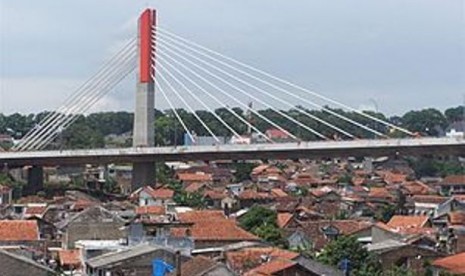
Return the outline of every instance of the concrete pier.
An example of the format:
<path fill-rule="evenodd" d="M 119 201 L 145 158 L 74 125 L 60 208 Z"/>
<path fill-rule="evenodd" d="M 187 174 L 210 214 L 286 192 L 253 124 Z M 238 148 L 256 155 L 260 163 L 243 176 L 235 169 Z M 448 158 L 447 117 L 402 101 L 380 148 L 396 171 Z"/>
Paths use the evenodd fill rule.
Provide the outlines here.
<path fill-rule="evenodd" d="M 154 42 L 152 38 L 152 31 L 154 30 L 156 22 L 156 11 L 151 9 L 146 9 L 139 18 L 139 30 L 138 34 L 139 54 L 139 64 L 138 81 L 137 85 L 134 122 L 133 135 L 133 146 L 138 148 L 143 147 L 153 147 L 154 145 L 154 90 L 154 81 L 153 77 L 155 73 L 154 68 L 154 62 L 152 58 L 154 55 Z M 134 190 L 142 186 L 155 184 L 155 162 L 138 162 L 133 164 L 132 181 L 132 189 Z"/>

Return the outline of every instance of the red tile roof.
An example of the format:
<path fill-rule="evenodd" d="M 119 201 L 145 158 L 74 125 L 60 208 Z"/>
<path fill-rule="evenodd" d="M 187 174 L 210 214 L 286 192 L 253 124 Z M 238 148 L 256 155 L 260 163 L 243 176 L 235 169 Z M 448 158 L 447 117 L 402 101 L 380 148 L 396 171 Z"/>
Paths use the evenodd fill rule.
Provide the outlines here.
<path fill-rule="evenodd" d="M 396 172 L 388 171 L 377 171 L 376 173 L 381 177 L 382 177 L 387 184 L 400 184 L 404 182 L 407 178 L 408 176 L 404 174 Z"/>
<path fill-rule="evenodd" d="M 181 274 L 179 275 L 187 275 L 185 276 L 192 275 L 194 276 L 199 275 L 206 275 L 202 273 L 204 273 L 208 270 L 217 265 L 217 262 L 211 259 L 204 256 L 196 256 L 194 257 L 188 261 L 182 264 L 181 269 Z M 177 272 L 172 272 L 167 275 L 170 276 L 175 276 Z"/>
<path fill-rule="evenodd" d="M 83 210 L 89 208 L 89 207 L 97 205 L 97 203 L 89 200 L 83 199 L 79 199 L 72 205 L 71 209 L 74 210 Z"/>
<path fill-rule="evenodd" d="M 277 188 L 273 188 L 275 189 L 271 189 L 271 194 L 276 197 L 288 197 L 288 194 L 283 191 L 284 190 Z"/>
<path fill-rule="evenodd" d="M 299 228 L 304 234 L 310 238 L 313 243 L 315 249 L 319 250 L 324 247 L 328 241 L 323 232 L 322 229 L 331 225 L 339 230 L 341 235 L 351 235 L 358 232 L 369 228 L 373 224 L 367 221 L 353 220 L 321 220 L 319 221 L 313 221 L 303 222 Z"/>
<path fill-rule="evenodd" d="M 398 229 L 399 231 L 406 230 L 412 228 L 420 228 L 425 227 L 429 220 L 429 216 L 410 216 L 394 215 L 387 224 L 387 226 L 394 229 Z"/>
<path fill-rule="evenodd" d="M 258 267 L 251 270 L 244 274 L 242 275 L 246 276 L 267 275 L 273 275 L 278 272 L 285 270 L 296 265 L 296 262 L 285 259 L 275 259 L 263 264 Z"/>
<path fill-rule="evenodd" d="M 252 170 L 251 174 L 256 175 L 260 174 L 270 167 L 270 165 L 266 165 L 267 164 L 263 165 L 260 165 L 256 167 Z"/>
<path fill-rule="evenodd" d="M 207 185 L 203 182 L 195 182 L 187 186 L 184 190 L 189 193 L 193 193 L 198 191 L 202 188 L 206 186 Z"/>
<path fill-rule="evenodd" d="M 393 198 L 392 194 L 384 187 L 371 187 L 369 191 L 368 197 L 373 198 L 381 199 L 385 199 L 388 200 Z"/>
<path fill-rule="evenodd" d="M 255 191 L 250 189 L 248 189 L 239 194 L 239 198 L 242 199 L 264 199 L 271 198 L 269 194 Z"/>
<path fill-rule="evenodd" d="M 220 200 L 225 198 L 228 196 L 225 193 L 213 190 L 209 190 L 209 191 L 204 192 L 204 197 L 208 197 L 212 199 Z"/>
<path fill-rule="evenodd" d="M 80 250 L 78 249 L 74 249 L 72 250 L 59 250 L 58 254 L 60 265 L 65 266 L 72 266 L 76 268 L 81 266 L 81 257 Z"/>
<path fill-rule="evenodd" d="M 449 218 L 449 224 L 452 225 L 464 225 L 465 227 L 465 211 L 453 211 L 455 212 L 451 212 L 448 214 Z"/>
<path fill-rule="evenodd" d="M 26 206 L 25 215 L 28 216 L 41 216 L 46 211 L 47 207 L 48 206 L 28 206 L 27 208 Z"/>
<path fill-rule="evenodd" d="M 190 212 L 179 213 L 178 216 L 179 221 L 185 223 L 194 223 L 190 228 L 171 228 L 171 234 L 178 237 L 187 235 L 189 230 L 191 237 L 198 241 L 201 240 L 238 241 L 249 240 L 247 241 L 259 240 L 259 238 L 239 227 L 234 220 L 228 219 L 225 217 L 222 211 L 188 211 Z"/>
<path fill-rule="evenodd" d="M 286 213 L 278 213 L 277 216 L 277 223 L 278 227 L 283 228 L 290 222 L 293 216 L 291 213 L 290 213 L 284 212 Z"/>
<path fill-rule="evenodd" d="M 178 179 L 185 182 L 211 182 L 212 180 L 212 176 L 211 174 L 199 173 L 180 173 L 176 175 L 178 175 Z"/>
<path fill-rule="evenodd" d="M 147 187 L 144 187 L 144 191 L 146 192 L 154 198 L 157 199 L 169 199 L 173 198 L 174 195 L 174 191 L 170 189 L 164 188 L 153 189 L 153 188 L 149 186 L 145 186 Z"/>
<path fill-rule="evenodd" d="M 412 198 L 415 203 L 424 203 L 439 204 L 443 203 L 449 199 L 448 197 L 439 196 L 433 195 L 414 195 Z"/>
<path fill-rule="evenodd" d="M 136 214 L 141 215 L 146 215 L 144 214 L 151 215 L 164 215 L 165 213 L 165 207 L 163 206 L 141 206 L 136 208 Z"/>
<path fill-rule="evenodd" d="M 460 274 L 465 273 L 465 253 L 460 253 L 455 255 L 454 255 L 443 258 L 438 259 L 433 262 L 433 266 L 435 266 L 445 270 L 448 272 L 456 274 Z"/>
<path fill-rule="evenodd" d="M 195 211 L 191 211 L 180 213 L 179 212 L 178 216 L 179 221 L 186 223 L 193 223 L 212 220 L 221 219 L 228 220 L 225 216 L 223 211 L 215 210 L 193 210 Z"/>
<path fill-rule="evenodd" d="M 440 184 L 441 185 L 465 185 L 465 175 L 449 175 L 451 176 L 446 176 Z"/>
<path fill-rule="evenodd" d="M 434 189 L 433 189 L 424 183 L 420 181 L 410 181 L 412 182 L 407 182 L 402 185 L 402 188 L 406 189 L 410 194 L 415 195 L 427 195 L 435 192 Z"/>
<path fill-rule="evenodd" d="M 273 247 L 251 247 L 235 251 L 225 252 L 225 258 L 227 263 L 230 268 L 237 273 L 242 273 L 246 271 L 261 265 L 264 262 L 263 257 L 265 256 L 271 259 L 284 259 L 291 260 L 296 258 L 300 255 L 298 253 Z"/>
<path fill-rule="evenodd" d="M 39 239 L 39 231 L 37 221 L 33 220 L 0 220 L 0 241 L 34 241 Z"/>

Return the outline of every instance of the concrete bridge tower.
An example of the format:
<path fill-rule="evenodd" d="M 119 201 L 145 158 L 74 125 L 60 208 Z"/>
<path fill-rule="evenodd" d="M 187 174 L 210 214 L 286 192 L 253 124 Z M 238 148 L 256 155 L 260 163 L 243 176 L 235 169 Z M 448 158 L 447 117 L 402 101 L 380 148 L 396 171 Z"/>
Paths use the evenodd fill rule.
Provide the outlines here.
<path fill-rule="evenodd" d="M 152 9 L 146 9 L 139 18 L 138 23 L 138 40 L 139 62 L 139 67 L 137 79 L 137 86 L 134 117 L 133 142 L 133 147 L 154 147 L 154 141 L 154 80 L 152 76 L 155 76 L 154 63 L 152 56 L 154 56 L 155 48 L 154 42 L 152 39 L 152 31 L 154 31 L 156 20 L 156 11 Z M 132 185 L 133 190 L 145 185 L 155 185 L 155 162 L 142 162 L 133 164 Z"/>

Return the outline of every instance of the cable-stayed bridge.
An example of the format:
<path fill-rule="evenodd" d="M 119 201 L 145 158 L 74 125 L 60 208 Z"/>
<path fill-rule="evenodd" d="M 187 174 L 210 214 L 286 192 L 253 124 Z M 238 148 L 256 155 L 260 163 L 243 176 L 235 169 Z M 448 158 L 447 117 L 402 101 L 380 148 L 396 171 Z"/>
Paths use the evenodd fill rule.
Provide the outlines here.
<path fill-rule="evenodd" d="M 55 111 L 49 114 L 20 141 L 10 152 L 0 153 L 0 162 L 9 165 L 47 165 L 87 163 L 132 162 L 134 187 L 154 182 L 154 160 L 205 160 L 228 159 L 285 158 L 340 156 L 371 156 L 401 154 L 463 154 L 465 149 L 464 139 L 423 138 L 402 127 L 295 84 L 196 43 L 157 25 L 155 10 L 147 9 L 140 16 L 137 36 L 131 39 L 89 79 L 84 83 Z M 47 147 L 82 114 L 86 112 L 122 80 L 136 70 L 138 76 L 132 148 L 64 151 L 47 151 Z M 154 147 L 154 104 L 162 101 L 168 105 L 189 139 L 195 144 L 197 139 L 188 122 L 178 110 L 180 106 L 191 112 L 194 118 L 215 142 L 208 146 L 172 147 Z M 209 125 L 196 110 L 197 106 L 210 113 L 235 141 L 244 141 L 252 136 L 263 142 L 259 144 L 221 145 L 221 140 L 216 129 Z M 248 130 L 244 133 L 235 127 L 224 117 L 214 111 L 215 107 L 222 107 Z M 286 137 L 287 143 L 278 143 L 258 122 Z M 250 107 L 249 100 L 274 113 L 273 117 Z M 327 106 L 332 106 L 355 113 L 358 119 L 351 118 Z M 250 116 L 239 114 L 232 106 L 243 108 Z M 327 116 L 323 118 L 307 108 L 323 111 Z M 352 133 L 353 128 L 361 131 L 363 136 Z M 390 136 L 403 136 L 403 139 L 395 139 Z M 274 119 L 277 115 L 282 119 L 278 121 Z M 283 107 L 293 112 L 282 111 Z"/>

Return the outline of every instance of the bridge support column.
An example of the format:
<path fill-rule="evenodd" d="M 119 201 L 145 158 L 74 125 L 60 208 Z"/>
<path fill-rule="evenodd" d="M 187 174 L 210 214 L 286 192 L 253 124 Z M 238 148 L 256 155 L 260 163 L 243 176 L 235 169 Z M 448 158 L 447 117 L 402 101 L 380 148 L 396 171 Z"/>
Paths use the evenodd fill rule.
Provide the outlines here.
<path fill-rule="evenodd" d="M 136 95 L 136 102 L 134 119 L 133 142 L 133 147 L 154 147 L 154 142 L 154 81 L 153 76 L 155 75 L 153 58 L 154 56 L 154 43 L 152 39 L 152 34 L 156 21 L 156 15 L 155 10 L 150 9 L 146 9 L 139 18 L 138 26 L 139 60 L 139 66 L 138 81 Z M 145 162 L 143 163 L 134 163 L 132 175 L 132 189 L 134 190 L 144 185 L 155 185 L 155 162 Z"/>
<path fill-rule="evenodd" d="M 133 164 L 132 175 L 132 190 L 135 190 L 143 186 L 149 185 L 151 186 L 155 185 L 155 163 L 153 162 L 146 162 L 142 163 L 135 163 Z"/>
<path fill-rule="evenodd" d="M 43 173 L 43 167 L 36 166 L 32 166 L 32 167 L 28 169 L 27 176 L 27 185 L 24 190 L 23 193 L 25 195 L 33 195 L 37 194 L 37 192 L 43 189 L 44 176 Z"/>

